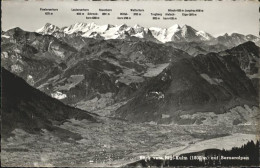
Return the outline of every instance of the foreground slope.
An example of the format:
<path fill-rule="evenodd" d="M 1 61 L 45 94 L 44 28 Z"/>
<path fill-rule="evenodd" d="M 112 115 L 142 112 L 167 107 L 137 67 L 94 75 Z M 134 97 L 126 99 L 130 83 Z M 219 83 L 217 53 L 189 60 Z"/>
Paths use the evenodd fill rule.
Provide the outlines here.
<path fill-rule="evenodd" d="M 2 136 L 4 137 L 9 136 L 12 131 L 17 128 L 22 129 L 30 133 L 39 133 L 41 129 L 46 129 L 52 131 L 57 131 L 64 132 L 64 134 L 70 134 L 70 132 L 59 129 L 54 126 L 64 122 L 68 119 L 72 118 L 81 119 L 85 119 L 93 122 L 97 121 L 93 116 L 88 113 L 81 110 L 70 107 L 55 99 L 48 96 L 36 89 L 27 84 L 24 80 L 18 77 L 13 74 L 2 68 Z"/>

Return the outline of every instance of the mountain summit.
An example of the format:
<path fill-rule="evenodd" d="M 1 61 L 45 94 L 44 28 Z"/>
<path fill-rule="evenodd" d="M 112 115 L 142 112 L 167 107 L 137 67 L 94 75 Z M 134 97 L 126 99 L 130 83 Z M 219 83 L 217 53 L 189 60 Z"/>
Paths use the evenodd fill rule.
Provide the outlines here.
<path fill-rule="evenodd" d="M 46 23 L 45 26 L 44 26 L 41 28 L 35 31 L 38 33 L 43 34 L 51 34 L 60 30 L 60 28 L 50 23 Z"/>

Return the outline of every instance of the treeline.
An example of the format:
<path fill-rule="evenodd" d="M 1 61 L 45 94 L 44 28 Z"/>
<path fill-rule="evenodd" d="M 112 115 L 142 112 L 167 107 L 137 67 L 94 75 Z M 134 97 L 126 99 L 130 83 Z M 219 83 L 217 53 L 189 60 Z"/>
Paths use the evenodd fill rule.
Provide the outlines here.
<path fill-rule="evenodd" d="M 137 162 L 128 165 L 127 167 L 139 167 L 137 166 L 148 167 L 153 166 L 160 167 L 164 167 L 187 166 L 222 166 L 220 167 L 227 166 L 259 166 L 259 141 L 253 142 L 255 141 L 250 141 L 247 143 L 240 147 L 234 147 L 230 150 L 208 149 L 203 151 L 185 154 L 184 154 L 179 157 L 183 157 L 188 159 L 186 160 L 174 159 L 164 160 L 156 159 L 152 158 L 148 160 L 141 160 Z M 197 158 L 207 158 L 205 159 L 195 159 Z"/>
<path fill-rule="evenodd" d="M 249 142 L 241 147 L 234 147 L 230 150 L 221 150 L 221 155 L 227 157 L 231 157 L 246 156 L 250 159 L 246 161 L 244 160 L 221 160 L 221 165 L 234 166 L 238 165 L 255 166 L 259 166 L 259 141 L 255 141 L 257 142 L 255 144 L 254 141 L 249 141 Z"/>

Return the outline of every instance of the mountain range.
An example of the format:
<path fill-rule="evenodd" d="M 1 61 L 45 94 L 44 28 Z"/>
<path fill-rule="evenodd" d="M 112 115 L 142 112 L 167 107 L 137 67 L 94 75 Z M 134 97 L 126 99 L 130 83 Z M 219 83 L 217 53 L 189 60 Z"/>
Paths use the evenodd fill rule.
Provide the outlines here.
<path fill-rule="evenodd" d="M 3 48 L 2 53 L 2 65 L 8 70 L 20 76 L 32 85 L 38 88 L 48 94 L 58 98 L 60 95 L 60 100 L 71 105 L 80 104 L 79 106 L 86 108 L 86 104 L 90 103 L 97 98 L 105 101 L 101 103 L 100 108 L 112 103 L 116 101 L 127 99 L 132 93 L 138 89 L 142 83 L 151 77 L 160 73 L 170 62 L 190 56 L 182 50 L 149 41 L 136 41 L 136 38 L 132 41 L 119 39 L 109 40 L 85 38 L 84 45 L 80 50 L 78 50 L 64 42 L 50 35 L 42 35 L 32 32 L 24 32 L 17 28 L 9 30 L 5 34 L 10 36 L 2 44 Z M 89 107 L 96 109 L 93 105 Z"/>
<path fill-rule="evenodd" d="M 139 25 L 135 25 L 132 27 L 125 24 L 119 25 L 113 25 L 109 24 L 105 25 L 98 25 L 92 22 L 93 23 L 78 23 L 65 27 L 60 28 L 47 22 L 45 26 L 35 31 L 42 34 L 46 34 L 53 35 L 57 37 L 61 37 L 67 35 L 73 35 L 92 38 L 115 39 L 124 39 L 130 37 L 137 37 L 143 39 L 164 43 L 169 42 L 205 42 L 208 44 L 215 44 L 219 43 L 226 46 L 231 47 L 238 45 L 247 41 L 251 41 L 255 42 L 259 44 L 259 38 L 253 35 L 244 35 L 237 33 L 233 33 L 229 36 L 227 33 L 222 36 L 214 37 L 208 33 L 201 30 L 199 31 L 188 25 L 181 26 L 176 24 L 168 28 L 162 28 L 154 27 L 146 28 Z"/>
<path fill-rule="evenodd" d="M 198 31 L 186 24 L 182 27 L 175 25 L 167 29 L 153 28 L 144 28 L 138 25 L 132 27 L 125 25 L 115 26 L 111 25 L 99 26 L 93 23 L 86 24 L 78 23 L 69 27 L 59 28 L 51 24 L 47 24 L 36 32 L 29 32 L 16 28 L 3 32 L 1 37 L 2 41 L 1 66 L 24 79 L 27 83 L 48 95 L 68 105 L 105 116 L 118 117 L 137 122 L 180 123 L 199 123 L 205 112 L 216 115 L 224 114 L 233 108 L 240 107 L 244 109 L 244 104 L 252 108 L 257 106 L 259 88 L 258 84 L 259 52 L 258 42 L 259 38 L 251 35 L 246 36 L 238 34 L 220 36 L 216 38 L 209 34 L 202 31 Z M 197 115 L 198 111 L 203 114 L 197 119 L 187 119 L 187 115 Z M 239 121 L 243 122 L 248 121 L 240 118 Z"/>

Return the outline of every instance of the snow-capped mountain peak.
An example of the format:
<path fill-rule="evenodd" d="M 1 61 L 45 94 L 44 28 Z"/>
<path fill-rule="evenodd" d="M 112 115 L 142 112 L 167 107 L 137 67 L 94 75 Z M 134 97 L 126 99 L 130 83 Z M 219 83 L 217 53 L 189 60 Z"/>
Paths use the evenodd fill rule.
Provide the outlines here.
<path fill-rule="evenodd" d="M 135 29 L 142 27 L 138 24 L 136 24 L 132 27 Z"/>
<path fill-rule="evenodd" d="M 123 24 L 119 26 L 119 30 L 121 31 L 127 29 L 129 27 L 125 24 Z"/>
<path fill-rule="evenodd" d="M 168 28 L 168 30 L 175 31 L 175 32 L 181 29 L 181 28 L 178 24 L 174 24 L 174 25 Z"/>
<path fill-rule="evenodd" d="M 52 34 L 52 33 L 60 30 L 60 28 L 52 24 L 48 23 L 46 23 L 45 26 L 44 26 L 41 28 L 35 31 L 38 33 L 45 34 Z"/>
<path fill-rule="evenodd" d="M 175 33 L 171 40 L 174 41 L 183 41 L 187 42 L 198 41 L 206 41 L 213 40 L 214 38 L 213 36 L 208 33 L 207 33 L 203 31 L 199 31 L 188 25 L 185 25 Z"/>
<path fill-rule="evenodd" d="M 64 27 L 64 31 L 67 35 L 68 34 L 76 33 L 80 31 L 84 33 L 88 32 L 90 30 L 95 28 L 96 27 L 98 26 L 93 22 L 89 23 L 82 23 L 80 22 L 69 26 L 65 28 Z"/>
<path fill-rule="evenodd" d="M 203 31 L 197 31 L 196 34 L 197 36 L 201 36 L 202 37 L 206 40 L 210 40 L 214 38 L 213 36 Z"/>
<path fill-rule="evenodd" d="M 197 30 L 196 30 L 190 26 L 186 25 L 184 25 L 181 29 L 181 33 L 183 37 L 185 37 L 194 36 L 197 32 Z"/>

